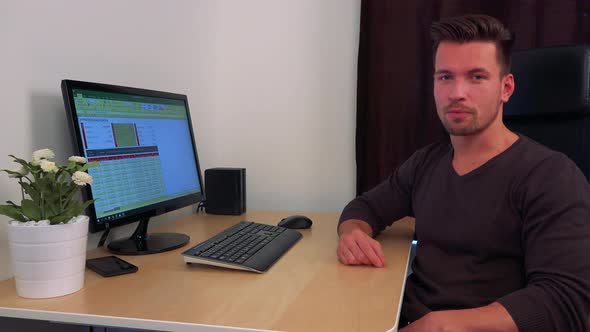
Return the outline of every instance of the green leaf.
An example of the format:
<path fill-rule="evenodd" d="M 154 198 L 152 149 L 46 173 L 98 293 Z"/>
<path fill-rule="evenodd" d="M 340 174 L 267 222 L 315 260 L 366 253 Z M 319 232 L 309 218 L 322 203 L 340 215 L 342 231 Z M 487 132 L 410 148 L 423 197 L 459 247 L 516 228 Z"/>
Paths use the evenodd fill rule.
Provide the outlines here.
<path fill-rule="evenodd" d="M 89 200 L 85 202 L 80 206 L 80 207 L 78 211 L 75 215 L 79 215 L 81 213 L 89 206 L 95 201 L 93 200 Z"/>
<path fill-rule="evenodd" d="M 54 202 L 58 202 L 60 198 L 59 188 L 51 188 L 51 190 L 46 190 L 44 193 L 44 199 L 45 201 Z"/>
<path fill-rule="evenodd" d="M 50 218 L 50 224 L 53 225 L 61 223 L 64 223 L 70 220 L 73 216 L 66 215 L 60 214 L 60 215 Z"/>
<path fill-rule="evenodd" d="M 28 218 L 28 219 L 38 221 L 42 219 L 42 215 L 40 207 L 34 202 L 32 200 L 27 199 L 23 200 L 21 204 L 22 214 Z"/>
<path fill-rule="evenodd" d="M 62 175 L 64 172 L 62 168 L 60 167 L 59 167 L 57 172 L 53 174 L 55 181 L 55 183 L 63 183 L 62 179 Z"/>
<path fill-rule="evenodd" d="M 78 169 L 75 171 L 86 172 L 90 166 L 88 165 L 90 164 L 86 164 L 82 166 Z"/>
<path fill-rule="evenodd" d="M 26 161 L 22 159 L 18 158 L 13 155 L 8 155 L 13 158 L 16 163 L 20 164 L 30 170 L 32 165 L 30 164 Z"/>
<path fill-rule="evenodd" d="M 67 188 L 65 193 L 63 196 L 63 200 L 66 204 L 65 208 L 66 207 L 67 208 L 69 203 L 71 202 L 73 197 L 77 192 L 79 188 L 78 186 L 72 183 L 69 188 L 65 187 Z"/>
<path fill-rule="evenodd" d="M 30 168 L 31 175 L 32 173 L 36 181 L 43 172 L 40 167 L 41 166 L 34 166 Z"/>
<path fill-rule="evenodd" d="M 23 175 L 18 172 L 13 171 L 5 169 L 2 169 L 2 171 L 3 171 L 10 175 L 16 175 L 18 177 L 22 177 Z"/>
<path fill-rule="evenodd" d="M 60 215 L 61 211 L 59 210 L 61 210 L 58 204 L 49 204 L 47 201 L 44 207 L 45 209 L 45 213 L 46 217 L 45 218 L 50 220 L 54 217 L 58 215 Z"/>
<path fill-rule="evenodd" d="M 7 216 L 15 220 L 22 222 L 26 222 L 27 220 L 23 214 L 21 208 L 16 206 L 10 205 L 0 205 L 0 214 Z"/>
<path fill-rule="evenodd" d="M 99 163 L 97 162 L 89 162 L 91 163 L 87 163 L 81 167 L 78 171 L 84 172 L 88 170 L 89 168 L 99 166 Z"/>
<path fill-rule="evenodd" d="M 52 179 L 49 177 L 43 177 L 36 181 L 36 183 L 34 184 L 37 190 L 41 193 L 41 192 L 45 193 L 49 192 L 53 189 L 52 186 Z"/>
<path fill-rule="evenodd" d="M 52 218 L 52 221 L 56 220 L 65 221 L 69 220 L 71 218 L 76 215 L 77 215 L 77 211 L 79 210 L 80 204 L 77 202 L 73 201 L 71 202 L 70 202 L 69 206 L 58 215 L 56 217 Z"/>
<path fill-rule="evenodd" d="M 35 201 L 39 202 L 40 200 L 40 195 L 37 189 L 30 185 L 30 184 L 22 182 L 21 185 L 27 195 L 29 195 L 33 201 Z"/>
<path fill-rule="evenodd" d="M 66 167 L 67 168 L 65 168 L 68 173 L 71 174 L 74 172 L 77 167 L 77 163 L 72 161 L 70 161 Z"/>
<path fill-rule="evenodd" d="M 66 222 L 75 216 L 80 215 L 81 212 L 85 210 L 88 206 L 94 202 L 93 200 L 89 200 L 82 204 L 74 201 L 70 203 L 70 207 L 57 216 L 50 219 L 50 224 L 57 224 L 62 222 Z"/>
<path fill-rule="evenodd" d="M 25 160 L 18 158 L 15 156 L 11 154 L 8 155 L 8 156 L 14 159 L 15 162 L 22 163 L 28 163 Z"/>

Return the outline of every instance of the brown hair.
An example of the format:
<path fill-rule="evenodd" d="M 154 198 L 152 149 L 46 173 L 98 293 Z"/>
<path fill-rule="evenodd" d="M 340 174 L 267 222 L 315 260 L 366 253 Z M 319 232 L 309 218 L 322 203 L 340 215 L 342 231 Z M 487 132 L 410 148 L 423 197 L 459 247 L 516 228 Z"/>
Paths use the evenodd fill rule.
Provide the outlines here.
<path fill-rule="evenodd" d="M 485 15 L 465 15 L 444 19 L 431 25 L 430 34 L 434 42 L 433 48 L 435 57 L 440 42 L 445 41 L 452 41 L 462 43 L 473 41 L 490 41 L 496 44 L 498 62 L 501 68 L 501 77 L 510 72 L 511 58 L 511 49 L 514 42 L 514 34 L 497 19 L 493 17 Z"/>

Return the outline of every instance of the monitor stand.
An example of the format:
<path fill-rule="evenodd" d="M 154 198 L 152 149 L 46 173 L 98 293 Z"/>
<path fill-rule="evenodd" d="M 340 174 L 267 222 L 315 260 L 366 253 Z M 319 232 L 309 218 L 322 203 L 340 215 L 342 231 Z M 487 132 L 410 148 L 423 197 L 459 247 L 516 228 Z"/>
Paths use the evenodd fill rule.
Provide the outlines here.
<path fill-rule="evenodd" d="M 188 243 L 190 238 L 188 235 L 177 233 L 147 233 L 149 217 L 140 220 L 138 225 L 132 236 L 128 239 L 115 240 L 108 244 L 108 248 L 111 252 L 122 255 L 141 255 L 152 254 L 171 250 L 182 247 Z"/>

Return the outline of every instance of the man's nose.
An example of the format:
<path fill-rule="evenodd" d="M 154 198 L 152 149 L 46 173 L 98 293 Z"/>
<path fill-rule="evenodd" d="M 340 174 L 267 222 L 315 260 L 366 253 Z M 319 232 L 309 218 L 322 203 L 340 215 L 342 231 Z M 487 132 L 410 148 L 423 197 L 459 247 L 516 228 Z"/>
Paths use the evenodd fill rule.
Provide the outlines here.
<path fill-rule="evenodd" d="M 456 100 L 460 100 L 465 99 L 466 95 L 467 89 L 466 83 L 461 80 L 454 80 L 452 84 L 449 96 L 450 99 Z"/>

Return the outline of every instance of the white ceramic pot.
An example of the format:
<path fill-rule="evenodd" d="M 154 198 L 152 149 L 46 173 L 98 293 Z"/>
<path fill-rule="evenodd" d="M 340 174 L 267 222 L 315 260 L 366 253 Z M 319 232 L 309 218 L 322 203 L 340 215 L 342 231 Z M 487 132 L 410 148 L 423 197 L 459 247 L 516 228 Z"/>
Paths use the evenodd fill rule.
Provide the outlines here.
<path fill-rule="evenodd" d="M 15 277 L 17 294 L 22 297 L 29 298 L 45 298 L 61 296 L 76 292 L 82 288 L 84 283 L 84 278 L 89 217 L 85 216 L 78 216 L 76 222 L 65 224 L 41 226 L 26 226 L 9 224 L 8 231 L 9 244 Z"/>

